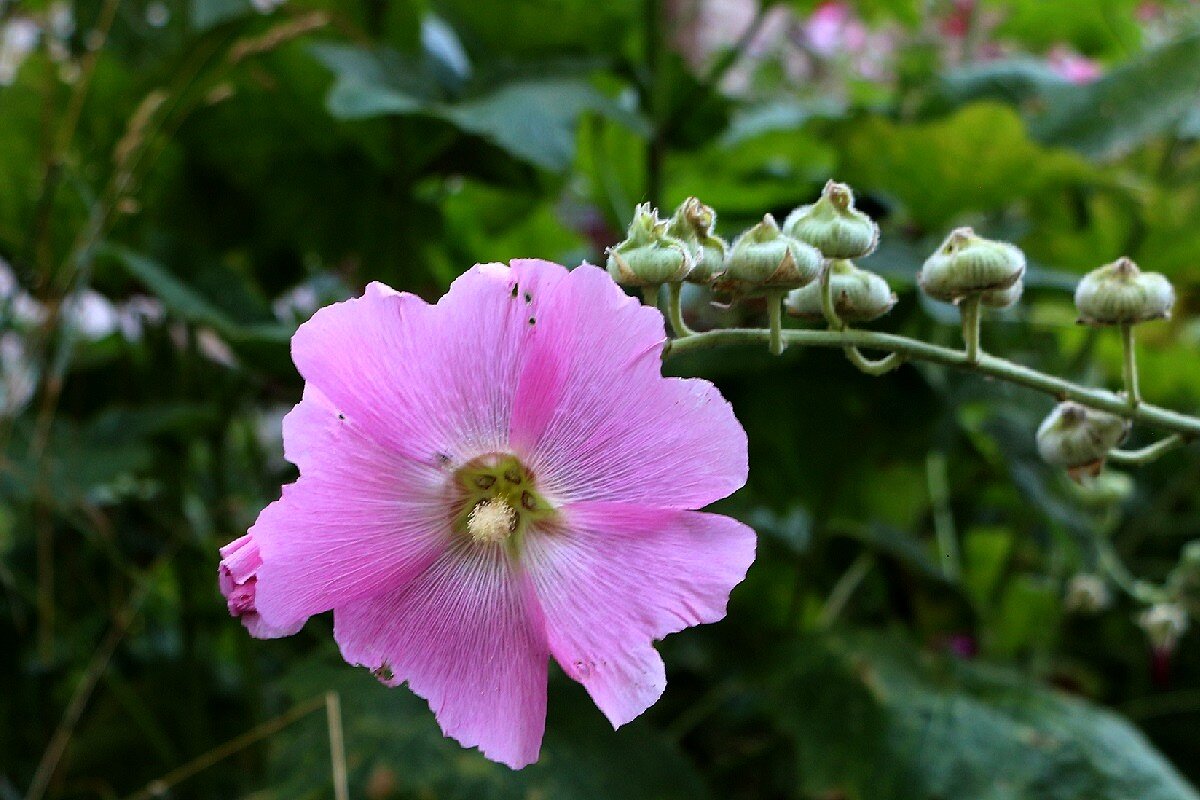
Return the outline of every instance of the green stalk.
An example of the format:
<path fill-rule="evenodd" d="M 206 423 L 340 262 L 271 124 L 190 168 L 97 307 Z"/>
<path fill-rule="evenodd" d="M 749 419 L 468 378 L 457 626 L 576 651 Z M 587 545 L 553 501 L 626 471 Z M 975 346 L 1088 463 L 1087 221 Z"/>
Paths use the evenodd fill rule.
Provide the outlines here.
<path fill-rule="evenodd" d="M 1138 381 L 1134 332 L 1132 324 L 1126 323 L 1120 326 L 1123 350 L 1123 376 L 1126 394 L 1129 404 L 1136 407 L 1141 402 Z"/>
<path fill-rule="evenodd" d="M 908 361 L 922 361 L 972 371 L 1047 394 L 1058 399 L 1069 399 L 1091 408 L 1105 411 L 1191 439 L 1200 438 L 1200 417 L 1184 414 L 1143 402 L 1134 408 L 1124 397 L 1105 390 L 1086 387 L 986 353 L 980 353 L 976 363 L 969 362 L 964 351 L 939 346 L 896 334 L 854 329 L 839 331 L 804 329 L 791 329 L 779 331 L 780 343 L 844 349 L 849 346 L 898 354 Z M 768 329 L 735 329 L 701 332 L 674 340 L 665 354 L 670 357 L 696 351 L 726 346 L 759 345 L 770 342 L 774 334 Z"/>
<path fill-rule="evenodd" d="M 668 319 L 677 337 L 685 337 L 693 334 L 692 330 L 688 327 L 682 315 L 681 302 L 682 282 L 673 282 L 668 285 Z"/>
<path fill-rule="evenodd" d="M 769 320 L 769 350 L 774 355 L 781 355 L 785 347 L 782 322 L 782 310 L 783 292 L 774 291 L 767 294 L 767 300 Z"/>
<path fill-rule="evenodd" d="M 960 308 L 963 334 L 967 363 L 974 364 L 978 362 L 981 351 L 980 344 L 981 312 L 981 295 L 976 294 L 968 297 L 962 301 Z"/>

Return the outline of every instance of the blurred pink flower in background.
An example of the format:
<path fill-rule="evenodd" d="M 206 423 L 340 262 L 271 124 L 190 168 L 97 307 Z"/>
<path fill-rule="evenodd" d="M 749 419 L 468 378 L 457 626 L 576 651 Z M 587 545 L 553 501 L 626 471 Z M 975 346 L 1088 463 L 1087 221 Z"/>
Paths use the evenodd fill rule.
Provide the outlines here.
<path fill-rule="evenodd" d="M 1077 53 L 1067 46 L 1059 44 L 1055 46 L 1046 57 L 1051 68 L 1061 76 L 1072 83 L 1079 84 L 1090 83 L 1103 75 L 1103 68 L 1099 63 Z"/>
<path fill-rule="evenodd" d="M 405 682 L 429 703 L 445 734 L 517 769 L 537 759 L 544 728 L 548 658 L 583 685 L 614 727 L 632 720 L 657 700 L 666 686 L 665 667 L 652 642 L 691 625 L 716 621 L 755 556 L 755 533 L 733 518 L 695 511 L 743 486 L 747 471 L 747 440 L 729 405 L 710 382 L 662 377 L 663 315 L 626 296 L 604 272 L 587 264 L 570 272 L 546 261 L 479 265 L 460 277 L 436 305 L 373 283 L 362 297 L 323 308 L 296 331 L 292 355 L 306 382 L 302 401 L 283 421 L 285 456 L 300 469 L 300 479 L 263 511 L 249 533 L 223 549 L 219 581 L 229 609 L 257 637 L 295 633 L 309 616 L 333 609 L 335 637 L 346 661 L 365 666 L 389 686 Z"/>

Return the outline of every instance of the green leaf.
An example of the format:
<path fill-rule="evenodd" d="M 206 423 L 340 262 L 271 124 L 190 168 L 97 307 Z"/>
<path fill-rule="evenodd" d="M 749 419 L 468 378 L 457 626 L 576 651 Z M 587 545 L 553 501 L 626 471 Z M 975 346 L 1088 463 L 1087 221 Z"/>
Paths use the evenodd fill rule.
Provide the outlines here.
<path fill-rule="evenodd" d="M 289 341 L 293 331 L 290 327 L 276 323 L 236 321 L 157 262 L 122 247 L 112 246 L 103 251 L 113 256 L 134 277 L 140 281 L 163 302 L 168 311 L 189 322 L 207 325 L 232 342 L 244 341 L 276 343 Z"/>
<path fill-rule="evenodd" d="M 1004 798 L 1034 800 L 1196 800 L 1200 797 L 1130 723 L 1110 711 L 1042 686 L 1012 670 L 921 652 L 897 636 L 850 635 L 805 641 L 797 649 L 795 669 L 769 701 L 783 728 L 795 738 L 801 790 L 814 794 L 839 793 L 854 800 L 943 800 L 947 798 Z"/>
<path fill-rule="evenodd" d="M 295 704 L 331 690 L 338 692 L 341 701 L 352 797 L 372 796 L 366 787 L 385 785 L 401 796 L 467 800 L 484 797 L 500 800 L 537 797 L 617 800 L 621 798 L 700 799 L 708 795 L 694 768 L 673 744 L 642 720 L 614 732 L 579 686 L 563 681 L 552 687 L 547 732 L 539 761 L 519 772 L 489 761 L 475 750 L 468 750 L 442 735 L 426 702 L 405 688 L 386 688 L 362 669 L 355 669 L 333 659 L 298 662 L 289 671 L 281 686 Z M 275 781 L 271 798 L 327 797 L 330 778 L 326 724 L 319 714 L 271 738 L 271 760 Z"/>
<path fill-rule="evenodd" d="M 1151 51 L 1083 87 L 1060 87 L 1046 91 L 1043 104 L 1044 111 L 1031 119 L 1031 131 L 1035 138 L 1045 143 L 1069 146 L 1091 156 L 1109 156 L 1127 151 L 1151 137 L 1168 131 L 1190 112 L 1200 91 L 1200 33 L 1195 33 Z"/>
<path fill-rule="evenodd" d="M 844 171 L 847 180 L 863 192 L 879 192 L 896 198 L 914 220 L 928 228 L 944 228 L 962 213 L 1001 210 L 1016 201 L 1057 184 L 1089 180 L 1090 168 L 1071 153 L 1043 148 L 1029 139 L 1019 116 L 1010 108 L 985 102 L 963 108 L 945 119 L 915 124 L 896 123 L 877 117 L 854 122 L 843 129 Z"/>

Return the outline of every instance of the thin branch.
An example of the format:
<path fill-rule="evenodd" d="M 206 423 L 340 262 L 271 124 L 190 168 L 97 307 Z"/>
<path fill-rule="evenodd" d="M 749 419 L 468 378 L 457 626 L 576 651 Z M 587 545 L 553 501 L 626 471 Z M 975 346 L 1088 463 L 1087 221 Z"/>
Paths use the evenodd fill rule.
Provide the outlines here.
<path fill-rule="evenodd" d="M 875 564 L 875 555 L 869 551 L 862 550 L 851 565 L 835 584 L 828 597 L 820 613 L 818 620 L 818 625 L 823 628 L 831 626 L 838 618 L 859 586 Z"/>
<path fill-rule="evenodd" d="M 1113 450 L 1108 453 L 1107 459 L 1113 463 L 1120 465 L 1142 465 L 1152 462 L 1171 450 L 1186 444 L 1187 440 L 1179 434 L 1173 434 L 1138 450 Z"/>
<path fill-rule="evenodd" d="M 687 325 L 682 314 L 681 303 L 682 283 L 678 282 L 668 283 L 668 319 L 674 332 L 677 337 L 685 337 L 694 333 Z"/>
<path fill-rule="evenodd" d="M 855 346 L 847 346 L 844 351 L 848 359 L 861 371 L 871 376 L 881 376 L 901 366 L 905 361 L 905 357 L 898 353 L 892 353 L 879 360 L 872 360 L 867 358 Z"/>
<path fill-rule="evenodd" d="M 1133 406 L 1137 406 L 1140 402 L 1140 396 L 1133 325 L 1127 323 L 1120 326 L 1122 339 L 1123 355 L 1123 378 L 1128 402 Z"/>
<path fill-rule="evenodd" d="M 790 329 L 780 332 L 783 342 L 804 346 L 845 348 L 849 346 L 900 354 L 908 361 L 923 361 L 972 371 L 1047 394 L 1058 399 L 1066 399 L 1192 439 L 1200 437 L 1200 418 L 1145 403 L 1132 407 L 1126 398 L 1110 391 L 1083 386 L 986 353 L 980 353 L 978 363 L 970 363 L 963 351 L 946 348 L 896 334 L 854 329 L 835 331 L 808 329 Z M 742 329 L 736 328 L 703 332 L 671 341 L 664 351 L 664 357 L 672 357 L 689 352 L 726 346 L 760 345 L 770 341 L 771 331 L 764 329 Z"/>

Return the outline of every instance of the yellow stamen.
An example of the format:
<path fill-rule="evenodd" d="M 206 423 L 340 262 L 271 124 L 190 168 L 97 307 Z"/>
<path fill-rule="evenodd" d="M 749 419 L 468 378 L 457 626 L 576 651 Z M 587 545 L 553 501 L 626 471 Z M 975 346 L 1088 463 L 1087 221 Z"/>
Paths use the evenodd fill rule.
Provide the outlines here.
<path fill-rule="evenodd" d="M 478 543 L 491 544 L 502 542 L 515 531 L 518 520 L 518 513 L 500 496 L 476 504 L 468 516 L 466 526 L 472 540 Z"/>

